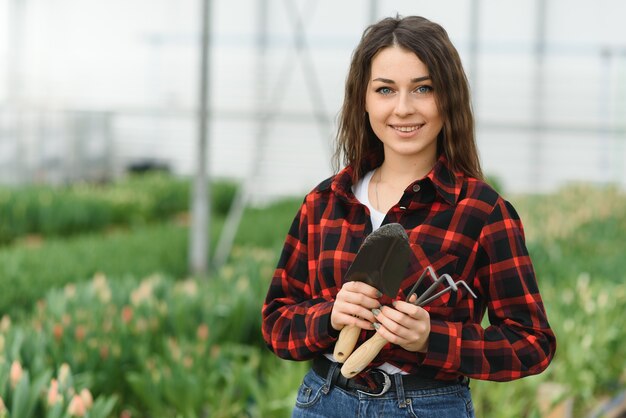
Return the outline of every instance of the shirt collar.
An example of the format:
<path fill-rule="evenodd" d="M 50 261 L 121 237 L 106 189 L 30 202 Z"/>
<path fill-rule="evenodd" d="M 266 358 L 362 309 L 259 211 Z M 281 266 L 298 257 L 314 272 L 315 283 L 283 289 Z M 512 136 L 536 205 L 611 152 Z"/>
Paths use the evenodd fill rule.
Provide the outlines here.
<path fill-rule="evenodd" d="M 460 172 L 456 172 L 449 167 L 447 159 L 443 154 L 441 154 L 433 169 L 425 176 L 430 179 L 439 195 L 448 203 L 452 205 L 456 204 L 460 195 L 464 175 Z"/>
<path fill-rule="evenodd" d="M 448 203 L 453 206 L 457 203 L 461 190 L 463 179 L 463 174 L 452 170 L 449 166 L 445 156 L 441 154 L 433 168 L 424 178 L 431 181 L 438 195 Z M 354 166 L 347 166 L 338 173 L 330 184 L 331 190 L 338 195 L 348 200 L 356 200 L 352 190 L 352 175 L 354 170 Z M 363 161 L 363 173 L 366 173 L 380 166 L 382 160 L 372 155 Z"/>

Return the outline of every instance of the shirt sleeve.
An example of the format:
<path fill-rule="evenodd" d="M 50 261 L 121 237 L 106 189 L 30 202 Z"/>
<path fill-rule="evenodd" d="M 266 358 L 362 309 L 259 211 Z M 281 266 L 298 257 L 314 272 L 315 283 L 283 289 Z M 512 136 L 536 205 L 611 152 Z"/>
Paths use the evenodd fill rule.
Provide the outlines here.
<path fill-rule="evenodd" d="M 264 303 L 262 314 L 262 333 L 267 346 L 280 358 L 292 360 L 307 360 L 313 358 L 317 353 L 324 351 L 336 341 L 339 333 L 330 326 L 330 316 L 335 298 L 312 297 L 311 283 L 315 281 L 310 275 L 316 274 L 315 261 L 309 259 L 308 229 L 315 226 L 308 223 L 307 203 L 301 207 L 290 228 Z"/>
<path fill-rule="evenodd" d="M 423 360 L 423 365 L 439 370 L 440 377 L 451 374 L 461 374 L 475 379 L 501 381 L 508 381 L 539 373 L 547 368 L 556 350 L 556 338 L 549 325 L 531 262 L 525 245 L 522 224 L 513 207 L 501 198 L 492 211 L 480 235 L 476 257 L 476 278 L 474 283 L 479 286 L 481 297 L 486 298 L 490 326 L 483 328 L 480 324 L 451 322 L 440 320 L 431 320 L 431 331 L 428 351 Z"/>

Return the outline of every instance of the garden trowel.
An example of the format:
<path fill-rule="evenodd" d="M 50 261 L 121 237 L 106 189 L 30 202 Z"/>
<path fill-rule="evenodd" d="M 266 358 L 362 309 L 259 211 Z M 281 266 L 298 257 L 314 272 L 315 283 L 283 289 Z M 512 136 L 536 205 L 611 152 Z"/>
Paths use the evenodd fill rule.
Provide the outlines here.
<path fill-rule="evenodd" d="M 405 276 L 410 253 L 411 252 L 407 234 L 403 226 L 397 223 L 391 223 L 382 226 L 367 236 L 356 255 L 346 274 L 344 282 L 355 281 L 364 282 L 376 288 L 382 293 L 392 298 L 397 295 L 400 285 Z M 341 330 L 333 355 L 338 362 L 343 363 L 353 351 L 361 331 L 360 327 L 348 325 Z"/>

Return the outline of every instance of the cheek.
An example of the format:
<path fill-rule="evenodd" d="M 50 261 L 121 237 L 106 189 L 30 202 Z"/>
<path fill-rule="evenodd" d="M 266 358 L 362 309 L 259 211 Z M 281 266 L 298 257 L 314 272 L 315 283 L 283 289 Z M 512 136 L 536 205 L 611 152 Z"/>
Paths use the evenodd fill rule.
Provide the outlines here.
<path fill-rule="evenodd" d="M 429 105 L 427 109 L 428 117 L 433 121 L 439 120 L 440 122 L 443 119 L 435 102 L 434 102 L 430 104 Z"/>

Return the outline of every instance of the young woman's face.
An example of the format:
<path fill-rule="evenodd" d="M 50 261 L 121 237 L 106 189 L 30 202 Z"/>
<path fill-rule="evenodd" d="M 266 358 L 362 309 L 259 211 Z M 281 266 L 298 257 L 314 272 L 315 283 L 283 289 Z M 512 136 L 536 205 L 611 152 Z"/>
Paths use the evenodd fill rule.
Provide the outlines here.
<path fill-rule="evenodd" d="M 383 144 L 386 160 L 391 154 L 419 159 L 422 163 L 435 162 L 437 155 L 437 137 L 443 126 L 443 120 L 438 110 L 435 95 L 427 66 L 413 53 L 399 47 L 388 47 L 378 52 L 372 60 L 371 75 L 367 87 L 365 105 L 373 131 Z"/>

